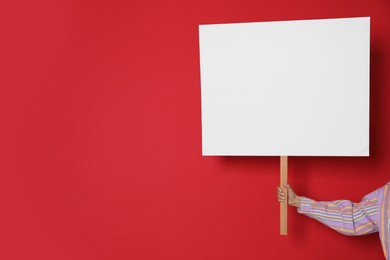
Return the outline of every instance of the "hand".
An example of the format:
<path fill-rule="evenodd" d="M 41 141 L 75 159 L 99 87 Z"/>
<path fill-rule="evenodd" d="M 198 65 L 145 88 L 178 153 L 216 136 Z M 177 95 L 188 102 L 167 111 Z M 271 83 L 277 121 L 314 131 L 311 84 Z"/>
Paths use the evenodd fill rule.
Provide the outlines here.
<path fill-rule="evenodd" d="M 289 205 L 297 207 L 299 207 L 301 202 L 301 197 L 296 195 L 292 188 L 288 185 L 290 184 L 284 184 L 284 187 L 287 188 L 288 194 L 288 201 Z M 277 187 L 277 194 L 278 200 L 279 202 L 283 202 L 285 198 L 285 195 L 283 191 L 280 187 Z"/>

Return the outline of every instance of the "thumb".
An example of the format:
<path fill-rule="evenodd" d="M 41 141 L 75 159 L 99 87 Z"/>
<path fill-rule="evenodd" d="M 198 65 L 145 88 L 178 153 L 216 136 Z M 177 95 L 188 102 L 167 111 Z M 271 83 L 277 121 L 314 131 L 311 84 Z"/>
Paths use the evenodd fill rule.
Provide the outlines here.
<path fill-rule="evenodd" d="M 286 187 L 288 191 L 288 194 L 292 196 L 294 196 L 295 193 L 294 192 L 290 185 L 286 183 L 285 185 L 284 183 L 284 187 Z"/>

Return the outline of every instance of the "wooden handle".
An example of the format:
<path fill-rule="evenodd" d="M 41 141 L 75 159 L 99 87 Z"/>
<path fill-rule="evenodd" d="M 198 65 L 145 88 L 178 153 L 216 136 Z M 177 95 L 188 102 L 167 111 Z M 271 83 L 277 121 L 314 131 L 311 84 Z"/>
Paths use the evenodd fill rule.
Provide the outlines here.
<path fill-rule="evenodd" d="M 288 217 L 288 192 L 286 188 L 285 189 L 284 184 L 289 183 L 287 182 L 288 176 L 288 157 L 286 156 L 281 156 L 280 159 L 280 186 L 283 191 L 285 195 L 285 199 L 284 201 L 280 203 L 280 235 L 287 235 L 288 227 L 287 223 Z"/>

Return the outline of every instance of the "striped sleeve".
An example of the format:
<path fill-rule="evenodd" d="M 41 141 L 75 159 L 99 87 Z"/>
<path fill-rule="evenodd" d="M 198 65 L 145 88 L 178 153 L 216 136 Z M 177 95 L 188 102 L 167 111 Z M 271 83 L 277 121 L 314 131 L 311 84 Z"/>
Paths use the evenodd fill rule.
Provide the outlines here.
<path fill-rule="evenodd" d="M 339 200 L 328 202 L 318 202 L 305 197 L 301 197 L 301 204 L 297 211 L 300 213 L 306 215 L 319 221 L 329 227 L 343 234 L 353 236 L 368 234 L 378 231 L 378 222 L 377 218 L 378 212 L 378 202 L 377 191 L 374 191 L 363 198 L 362 202 L 355 203 L 348 200 Z"/>

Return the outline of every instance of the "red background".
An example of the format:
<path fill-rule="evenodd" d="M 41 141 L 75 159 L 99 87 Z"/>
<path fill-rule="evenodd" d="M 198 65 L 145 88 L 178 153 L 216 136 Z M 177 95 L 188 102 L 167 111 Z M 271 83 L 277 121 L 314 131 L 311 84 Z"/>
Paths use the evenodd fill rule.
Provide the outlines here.
<path fill-rule="evenodd" d="M 359 200 L 366 194 L 389 181 L 390 159 L 389 117 L 390 73 L 390 2 L 386 0 L 242 0 L 100 1 L 65 0 L 61 1 L 3 1 L 0 5 L 1 46 L 0 91 L 0 259 L 95 259 L 315 259 L 384 259 L 378 234 L 360 237 L 344 236 L 290 209 L 288 237 L 279 236 L 279 205 L 276 199 L 276 187 L 279 181 L 279 162 L 277 157 L 201 157 L 201 123 L 198 25 L 208 23 L 244 22 L 366 16 L 371 16 L 371 154 L 370 158 L 290 157 L 290 182 L 298 193 L 320 200 L 343 199 Z"/>

